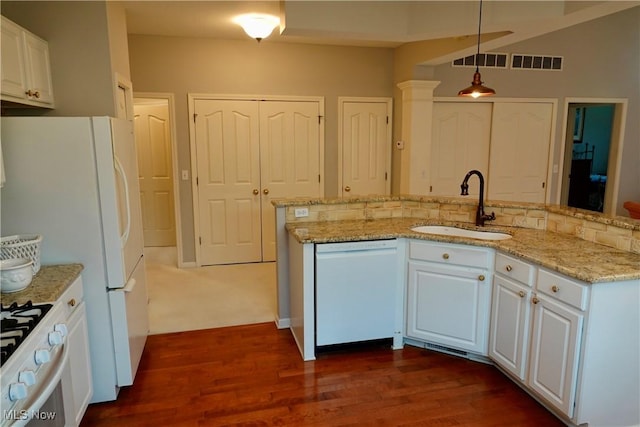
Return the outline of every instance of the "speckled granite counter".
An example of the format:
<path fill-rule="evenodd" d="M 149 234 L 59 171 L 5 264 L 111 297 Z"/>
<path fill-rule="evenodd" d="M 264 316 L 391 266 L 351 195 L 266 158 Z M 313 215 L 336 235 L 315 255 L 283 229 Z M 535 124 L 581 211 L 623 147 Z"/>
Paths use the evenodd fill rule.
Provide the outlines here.
<path fill-rule="evenodd" d="M 0 302 L 5 306 L 15 302 L 19 304 L 23 304 L 29 301 L 36 303 L 55 302 L 80 274 L 83 269 L 83 265 L 79 264 L 65 264 L 63 265 L 45 265 L 41 266 L 40 270 L 34 277 L 31 283 L 26 289 L 14 293 L 0 294 Z"/>
<path fill-rule="evenodd" d="M 467 244 L 494 248 L 504 253 L 508 253 L 588 283 L 598 283 L 640 279 L 640 255 L 615 249 L 571 236 L 547 231 L 522 228 L 489 226 L 482 228 L 466 223 L 459 223 L 411 218 L 387 218 L 383 219 L 328 221 L 285 224 L 287 229 L 300 243 L 319 243 L 398 238 L 411 238 L 452 243 Z M 481 240 L 469 238 L 422 234 L 412 231 L 410 227 L 432 224 L 454 226 L 475 230 L 507 232 L 512 235 L 512 239 L 497 241 Z"/>

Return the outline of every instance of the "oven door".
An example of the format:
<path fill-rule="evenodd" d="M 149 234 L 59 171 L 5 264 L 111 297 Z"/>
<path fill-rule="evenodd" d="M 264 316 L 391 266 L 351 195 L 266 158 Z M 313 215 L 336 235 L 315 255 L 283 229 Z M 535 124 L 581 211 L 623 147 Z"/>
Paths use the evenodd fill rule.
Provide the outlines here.
<path fill-rule="evenodd" d="M 33 385 L 38 390 L 29 390 L 31 396 L 35 398 L 27 400 L 16 405 L 11 409 L 3 412 L 3 419 L 2 426 L 18 427 L 23 426 L 45 426 L 50 427 L 65 426 L 65 417 L 62 381 L 63 375 L 68 365 L 68 346 L 65 342 L 57 351 L 46 370 L 36 370 L 37 383 Z"/>

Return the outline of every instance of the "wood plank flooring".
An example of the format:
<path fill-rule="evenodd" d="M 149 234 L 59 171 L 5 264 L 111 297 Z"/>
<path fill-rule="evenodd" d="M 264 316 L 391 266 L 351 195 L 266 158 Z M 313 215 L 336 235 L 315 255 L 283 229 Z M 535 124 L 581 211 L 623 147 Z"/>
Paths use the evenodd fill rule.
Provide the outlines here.
<path fill-rule="evenodd" d="M 117 401 L 90 405 L 80 426 L 212 426 L 235 425 L 272 426 L 344 426 L 349 425 L 406 426 L 563 426 L 561 422 L 492 366 L 409 346 L 395 352 L 381 345 L 323 353 L 314 362 L 303 362 L 289 330 L 278 330 L 273 323 L 258 324 L 150 336 L 133 386 L 121 390 Z"/>

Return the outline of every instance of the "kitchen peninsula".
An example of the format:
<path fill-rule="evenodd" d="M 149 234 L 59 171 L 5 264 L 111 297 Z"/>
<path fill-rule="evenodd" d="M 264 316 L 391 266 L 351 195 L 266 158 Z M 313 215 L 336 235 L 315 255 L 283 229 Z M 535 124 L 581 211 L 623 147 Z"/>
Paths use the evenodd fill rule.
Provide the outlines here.
<path fill-rule="evenodd" d="M 328 243 L 395 240 L 398 271 L 396 287 L 395 314 L 393 347 L 398 348 L 398 334 L 405 344 L 416 345 L 473 359 L 486 358 L 568 424 L 609 425 L 614 418 L 624 426 L 640 423 L 640 413 L 636 405 L 640 395 L 640 221 L 569 208 L 525 203 L 487 202 L 486 209 L 495 212 L 496 220 L 482 229 L 474 225 L 476 205 L 464 199 L 411 196 L 372 196 L 346 199 L 300 199 L 275 201 L 278 245 L 278 324 L 280 328 L 290 327 L 305 360 L 315 359 L 316 342 L 315 293 L 317 289 L 316 248 Z M 475 230 L 489 230 L 512 235 L 508 240 L 488 240 L 418 233 L 410 229 L 419 225 L 443 225 Z M 432 313 L 446 303 L 451 305 L 441 313 L 457 310 L 466 323 L 440 318 Z M 441 297 L 442 303 L 435 304 L 429 299 Z M 461 305 L 451 304 L 456 294 Z"/>

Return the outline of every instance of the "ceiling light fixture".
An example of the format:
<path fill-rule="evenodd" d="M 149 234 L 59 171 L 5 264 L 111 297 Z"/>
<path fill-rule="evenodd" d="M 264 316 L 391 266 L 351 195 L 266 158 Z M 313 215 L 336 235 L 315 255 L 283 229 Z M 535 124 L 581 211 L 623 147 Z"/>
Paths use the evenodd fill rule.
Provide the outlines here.
<path fill-rule="evenodd" d="M 278 17 L 272 15 L 252 13 L 238 16 L 232 20 L 242 27 L 247 34 L 259 42 L 270 35 L 275 27 L 279 25 L 280 21 Z"/>
<path fill-rule="evenodd" d="M 475 59 L 476 68 L 471 86 L 468 87 L 458 92 L 458 96 L 463 96 L 477 98 L 483 96 L 488 96 L 495 95 L 495 90 L 484 86 L 481 80 L 481 76 L 478 65 L 480 52 L 480 39 L 481 31 L 482 9 L 482 0 L 480 0 L 480 6 L 478 30 L 477 45 L 477 51 Z"/>

